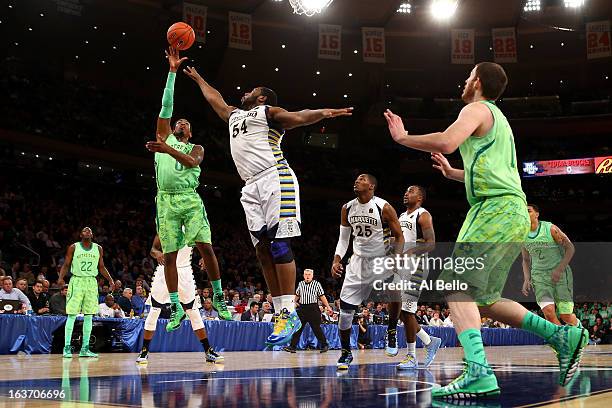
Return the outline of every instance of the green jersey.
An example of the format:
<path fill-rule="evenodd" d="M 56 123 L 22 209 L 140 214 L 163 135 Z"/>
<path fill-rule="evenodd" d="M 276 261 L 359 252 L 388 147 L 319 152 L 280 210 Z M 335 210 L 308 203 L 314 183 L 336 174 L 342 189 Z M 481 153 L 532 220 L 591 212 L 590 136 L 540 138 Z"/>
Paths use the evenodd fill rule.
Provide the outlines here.
<path fill-rule="evenodd" d="M 187 168 L 167 153 L 155 153 L 155 162 L 157 186 L 159 191 L 173 191 L 191 189 L 195 190 L 199 186 L 200 167 Z M 165 142 L 173 148 L 185 154 L 190 154 L 195 144 L 181 142 L 176 138 L 174 134 L 170 134 Z"/>
<path fill-rule="evenodd" d="M 517 167 L 517 160 L 513 134 L 507 119 L 496 105 L 489 101 L 483 101 L 493 114 L 494 123 L 490 131 L 483 137 L 471 136 L 462 143 L 459 149 L 463 160 L 465 175 L 464 180 L 468 202 L 472 206 L 488 198 L 507 195 L 515 195 L 526 201 Z"/>
<path fill-rule="evenodd" d="M 98 244 L 92 242 L 90 248 L 86 249 L 80 241 L 74 244 L 75 248 L 71 265 L 71 272 L 73 276 L 84 277 L 96 277 L 98 273 L 98 265 L 100 257 L 100 253 Z"/>
<path fill-rule="evenodd" d="M 540 221 L 536 231 L 530 231 L 524 245 L 531 257 L 531 265 L 532 271 L 537 271 L 550 272 L 559 265 L 564 255 L 564 251 L 563 247 L 557 244 L 552 237 L 551 232 L 552 222 Z"/>

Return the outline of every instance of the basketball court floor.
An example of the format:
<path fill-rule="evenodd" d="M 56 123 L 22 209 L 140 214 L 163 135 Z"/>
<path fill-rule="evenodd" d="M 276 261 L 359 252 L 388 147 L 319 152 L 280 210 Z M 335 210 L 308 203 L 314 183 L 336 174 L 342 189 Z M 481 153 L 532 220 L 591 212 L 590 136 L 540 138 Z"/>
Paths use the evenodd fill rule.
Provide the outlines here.
<path fill-rule="evenodd" d="M 310 350 L 293 354 L 282 352 L 225 352 L 226 361 L 224 365 L 204 363 L 204 353 L 151 353 L 148 366 L 140 366 L 135 363 L 136 354 L 103 354 L 97 359 L 81 359 L 63 360 L 61 355 L 0 356 L 0 407 L 81 407 L 85 406 L 108 407 L 292 407 L 299 408 L 334 407 L 441 407 L 464 406 L 489 407 L 610 407 L 612 403 L 612 346 L 587 346 L 580 372 L 567 387 L 557 386 L 558 370 L 554 352 L 545 346 L 487 347 L 487 353 L 503 391 L 499 398 L 454 404 L 431 400 L 429 391 L 435 383 L 445 384 L 461 373 L 462 348 L 441 349 L 436 360 L 429 369 L 420 369 L 410 372 L 398 372 L 394 364 L 401 360 L 400 356 L 392 359 L 385 356 L 382 350 L 352 351 L 356 359 L 347 373 L 337 373 L 335 365 L 340 351 L 332 350 L 325 354 Z M 422 349 L 417 353 L 422 360 Z"/>

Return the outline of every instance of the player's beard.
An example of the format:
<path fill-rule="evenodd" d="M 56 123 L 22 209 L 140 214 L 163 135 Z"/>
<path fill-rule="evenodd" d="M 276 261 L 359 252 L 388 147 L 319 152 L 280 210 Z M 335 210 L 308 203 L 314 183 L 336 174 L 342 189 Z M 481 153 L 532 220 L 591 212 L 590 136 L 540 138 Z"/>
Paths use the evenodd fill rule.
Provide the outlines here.
<path fill-rule="evenodd" d="M 241 108 L 244 110 L 250 110 L 253 106 L 256 99 L 257 98 L 245 98 L 242 102 L 241 104 Z"/>
<path fill-rule="evenodd" d="M 179 139 L 185 136 L 184 131 L 182 130 L 178 130 L 180 131 L 174 132 L 174 136 L 178 138 L 176 139 Z"/>
<path fill-rule="evenodd" d="M 473 99 L 475 94 L 475 90 L 472 84 L 468 84 L 468 85 L 464 90 L 461 97 L 463 101 L 467 104 L 472 102 Z"/>

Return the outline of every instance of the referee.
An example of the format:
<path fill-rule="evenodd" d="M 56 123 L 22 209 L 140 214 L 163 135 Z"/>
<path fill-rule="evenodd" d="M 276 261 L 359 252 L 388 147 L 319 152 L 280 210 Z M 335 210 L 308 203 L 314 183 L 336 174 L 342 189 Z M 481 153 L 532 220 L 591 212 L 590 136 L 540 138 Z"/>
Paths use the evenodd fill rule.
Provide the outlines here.
<path fill-rule="evenodd" d="M 320 283 L 313 279 L 313 269 L 305 269 L 303 274 L 304 280 L 300 282 L 297 288 L 295 298 L 295 303 L 299 305 L 297 312 L 303 326 L 293 335 L 290 345 L 283 348 L 286 352 L 295 353 L 296 348 L 306 323 L 309 323 L 314 333 L 317 338 L 321 353 L 327 352 L 329 348 L 325 337 L 321 328 L 321 312 L 318 305 L 318 300 L 321 300 L 326 309 L 331 309 L 322 287 Z"/>

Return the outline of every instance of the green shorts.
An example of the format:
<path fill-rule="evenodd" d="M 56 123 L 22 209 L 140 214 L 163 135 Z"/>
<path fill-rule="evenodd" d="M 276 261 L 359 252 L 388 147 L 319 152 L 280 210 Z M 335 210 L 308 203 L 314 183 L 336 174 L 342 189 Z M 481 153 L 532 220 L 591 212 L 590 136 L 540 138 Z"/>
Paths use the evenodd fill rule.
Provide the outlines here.
<path fill-rule="evenodd" d="M 157 211 L 156 220 L 157 232 L 159 236 L 163 253 L 168 253 L 177 251 L 186 245 L 194 246 L 196 242 L 211 244 L 211 232 L 205 208 L 201 199 L 197 192 L 192 190 L 176 193 L 158 192 L 156 199 L 156 207 Z"/>
<path fill-rule="evenodd" d="M 70 280 L 66 300 L 66 315 L 74 315 L 82 313 L 86 315 L 96 315 L 98 312 L 99 301 L 98 292 L 98 283 L 95 277 L 81 277 L 73 275 Z"/>
<path fill-rule="evenodd" d="M 461 291 L 468 294 L 480 305 L 489 305 L 499 300 L 512 265 L 520 253 L 530 227 L 530 222 L 525 201 L 519 197 L 510 195 L 490 198 L 480 202 L 471 207 L 460 231 L 453 253 L 454 269 L 445 269 L 440 275 L 439 279 L 447 283 L 452 283 L 457 287 L 467 287 L 467 291 Z M 457 266 L 462 265 L 467 266 L 469 261 L 470 268 Z"/>
<path fill-rule="evenodd" d="M 554 303 L 561 314 L 569 314 L 573 313 L 573 276 L 571 268 L 568 266 L 556 284 L 552 282 L 551 274 L 552 270 L 544 271 L 532 270 L 531 277 L 537 303 L 542 308 L 549 304 Z"/>

